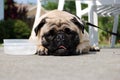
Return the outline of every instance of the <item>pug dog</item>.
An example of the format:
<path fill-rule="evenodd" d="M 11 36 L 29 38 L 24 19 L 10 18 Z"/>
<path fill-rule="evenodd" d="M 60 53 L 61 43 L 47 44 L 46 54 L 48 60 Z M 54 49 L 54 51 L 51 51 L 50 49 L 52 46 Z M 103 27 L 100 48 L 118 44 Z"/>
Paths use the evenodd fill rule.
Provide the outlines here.
<path fill-rule="evenodd" d="M 41 16 L 36 23 L 32 30 L 31 37 L 30 35 L 30 40 L 33 40 L 36 44 L 37 47 L 36 54 L 41 55 L 49 55 L 62 56 L 73 55 L 77 55 L 83 53 L 88 53 L 90 48 L 89 39 L 89 38 L 88 34 L 84 28 L 84 25 L 82 21 L 77 17 L 76 16 L 65 11 L 53 10 Z"/>

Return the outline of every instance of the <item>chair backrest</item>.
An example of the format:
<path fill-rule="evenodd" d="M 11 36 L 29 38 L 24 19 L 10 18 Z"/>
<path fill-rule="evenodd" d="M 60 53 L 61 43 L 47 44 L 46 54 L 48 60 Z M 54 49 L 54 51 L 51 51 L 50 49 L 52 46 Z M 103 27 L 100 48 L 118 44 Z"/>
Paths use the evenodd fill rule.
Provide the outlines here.
<path fill-rule="evenodd" d="M 120 0 L 80 0 L 80 3 L 88 4 L 88 6 L 95 6 L 96 7 L 96 11 L 98 15 L 105 16 L 110 16 L 119 15 L 120 13 Z"/>
<path fill-rule="evenodd" d="M 97 7 L 97 11 L 98 15 L 105 16 L 110 16 L 119 15 L 120 13 L 120 6 L 114 6 L 116 5 L 112 6 L 114 5 L 109 6 L 107 5 L 108 6 L 104 5 L 106 6 L 102 5 L 104 6 L 99 6 Z"/>
<path fill-rule="evenodd" d="M 83 3 L 86 3 L 92 5 L 90 4 L 95 5 L 99 5 L 97 6 L 102 5 L 119 5 L 120 4 L 120 0 L 79 0 Z"/>

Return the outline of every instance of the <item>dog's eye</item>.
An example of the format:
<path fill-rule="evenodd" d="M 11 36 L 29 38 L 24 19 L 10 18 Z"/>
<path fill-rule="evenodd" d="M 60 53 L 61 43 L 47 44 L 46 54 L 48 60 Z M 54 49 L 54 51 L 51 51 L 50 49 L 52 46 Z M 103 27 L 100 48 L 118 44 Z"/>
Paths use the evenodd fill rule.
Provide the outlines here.
<path fill-rule="evenodd" d="M 54 31 L 53 29 L 49 31 L 49 34 L 53 36 L 54 34 L 55 36 L 55 29 Z"/>
<path fill-rule="evenodd" d="M 51 30 L 44 35 L 47 37 L 56 35 L 55 34 L 55 30 Z"/>
<path fill-rule="evenodd" d="M 68 28 L 65 28 L 64 31 L 65 33 L 70 34 L 71 32 L 72 31 Z"/>
<path fill-rule="evenodd" d="M 45 34 L 45 39 L 48 41 L 53 39 L 54 38 L 54 34 L 55 36 L 56 34 L 55 30 L 50 30 L 49 32 Z"/>

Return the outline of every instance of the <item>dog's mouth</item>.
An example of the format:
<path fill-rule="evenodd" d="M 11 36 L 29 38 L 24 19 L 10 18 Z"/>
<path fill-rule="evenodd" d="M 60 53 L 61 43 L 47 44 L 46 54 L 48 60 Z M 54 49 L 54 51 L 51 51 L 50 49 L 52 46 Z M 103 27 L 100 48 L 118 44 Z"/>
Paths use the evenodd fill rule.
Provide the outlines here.
<path fill-rule="evenodd" d="M 58 46 L 55 50 L 50 53 L 51 54 L 55 56 L 64 56 L 68 55 L 69 50 L 68 49 L 66 46 L 62 45 Z"/>
<path fill-rule="evenodd" d="M 74 50 L 77 50 L 73 48 L 69 48 L 68 46 L 61 45 L 57 47 L 52 50 L 49 49 L 48 53 L 50 54 L 48 55 L 61 56 L 67 56 L 76 55 L 76 51 Z"/>
<path fill-rule="evenodd" d="M 62 49 L 66 50 L 68 49 L 64 46 L 62 45 L 58 47 L 58 49 Z"/>

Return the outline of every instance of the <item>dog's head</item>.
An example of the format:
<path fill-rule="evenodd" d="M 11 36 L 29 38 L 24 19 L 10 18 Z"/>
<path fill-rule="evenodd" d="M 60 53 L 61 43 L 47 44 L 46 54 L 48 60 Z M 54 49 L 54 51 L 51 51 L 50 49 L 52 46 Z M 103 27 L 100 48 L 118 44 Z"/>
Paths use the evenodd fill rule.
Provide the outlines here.
<path fill-rule="evenodd" d="M 35 29 L 36 36 L 38 36 L 38 37 L 41 41 L 42 46 L 43 46 L 48 49 L 48 53 L 51 55 L 69 55 L 76 54 L 76 48 L 77 46 L 80 42 L 81 36 L 80 38 L 81 34 L 84 34 L 84 26 L 77 17 L 70 14 L 71 15 L 66 15 L 70 13 L 65 13 L 66 16 L 59 17 L 61 16 L 57 15 L 59 16 L 46 16 L 43 18 L 41 20 Z M 67 18 L 65 17 L 68 16 Z"/>

